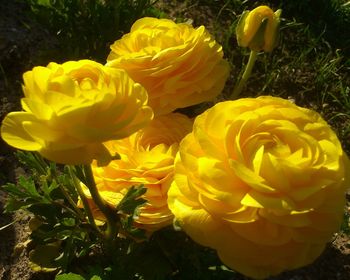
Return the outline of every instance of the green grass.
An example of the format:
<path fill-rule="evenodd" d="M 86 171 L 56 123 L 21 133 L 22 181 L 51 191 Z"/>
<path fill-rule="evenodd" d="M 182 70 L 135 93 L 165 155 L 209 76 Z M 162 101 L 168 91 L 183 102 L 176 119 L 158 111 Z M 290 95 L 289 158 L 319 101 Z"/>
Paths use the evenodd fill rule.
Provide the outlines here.
<path fill-rule="evenodd" d="M 54 57 L 57 62 L 62 62 L 68 60 L 88 58 L 104 63 L 110 50 L 109 46 L 116 40 L 129 30 L 134 21 L 139 18 L 145 16 L 158 16 L 160 12 L 152 7 L 153 0 L 141 0 L 137 1 L 129 0 L 30 0 L 24 0 L 30 6 L 31 10 L 30 15 L 47 29 L 51 35 L 55 36 L 57 40 L 56 48 L 51 51 L 46 50 L 46 56 Z"/>

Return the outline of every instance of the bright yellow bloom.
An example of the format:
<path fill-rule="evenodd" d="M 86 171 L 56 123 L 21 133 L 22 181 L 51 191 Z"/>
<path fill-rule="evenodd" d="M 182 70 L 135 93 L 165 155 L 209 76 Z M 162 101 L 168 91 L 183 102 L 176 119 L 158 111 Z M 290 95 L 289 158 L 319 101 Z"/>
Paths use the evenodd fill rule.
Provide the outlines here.
<path fill-rule="evenodd" d="M 89 163 L 94 159 L 98 159 L 100 163 L 108 162 L 110 156 L 102 142 L 113 139 L 120 139 L 130 135 L 150 122 L 153 115 L 151 108 L 147 106 L 147 93 L 141 85 L 132 81 L 124 71 L 110 68 L 89 60 L 71 61 L 61 64 L 51 63 L 46 67 L 35 67 L 23 75 L 24 82 L 23 89 L 25 97 L 20 100 L 24 111 L 9 113 L 3 121 L 1 129 L 1 136 L 8 144 L 16 148 L 31 151 L 38 151 L 41 155 L 50 160 L 66 164 L 84 164 Z"/>
<path fill-rule="evenodd" d="M 177 113 L 156 117 L 148 126 L 125 139 L 107 142 L 106 145 L 111 153 L 118 153 L 122 159 L 111 161 L 109 165 L 104 167 L 92 166 L 95 179 L 99 192 L 106 202 L 112 206 L 116 206 L 127 192 L 131 186 L 143 184 L 148 189 L 144 196 L 148 203 L 141 208 L 139 217 L 136 221 L 137 226 L 141 227 L 150 232 L 172 223 L 173 217 L 167 205 L 167 192 L 173 179 L 173 166 L 179 143 L 187 133 L 191 132 L 192 126 L 192 121 L 184 115 Z M 86 195 L 91 196 L 86 188 Z M 102 215 L 96 217 L 102 219 Z"/>
<path fill-rule="evenodd" d="M 219 103 L 196 118 L 193 127 L 193 132 L 186 136 L 180 144 L 179 152 L 175 162 L 175 177 L 168 193 L 168 204 L 179 225 L 192 239 L 201 244 L 216 249 L 221 260 L 231 268 L 251 277 L 260 279 L 277 274 L 284 270 L 294 269 L 311 263 L 321 254 L 327 242 L 338 229 L 342 220 L 345 200 L 345 188 L 348 184 L 349 162 L 335 134 L 323 119 L 316 112 L 299 107 L 286 100 L 269 96 L 254 98 L 249 98 Z"/>
<path fill-rule="evenodd" d="M 115 42 L 111 47 L 111 52 L 107 59 L 107 65 L 112 67 L 125 69 L 134 81 L 138 82 L 145 87 L 149 95 L 149 102 L 156 115 L 168 113 L 178 109 L 210 100 L 217 96 L 223 88 L 229 72 L 228 64 L 223 58 L 222 48 L 206 30 L 204 26 L 194 28 L 189 24 L 184 23 L 178 24 L 168 19 L 142 18 L 134 23 L 130 32 Z"/>
<path fill-rule="evenodd" d="M 245 11 L 242 15 L 237 26 L 236 31 L 237 41 L 239 46 L 244 47 L 248 47 L 252 50 L 256 51 L 260 51 L 271 52 L 276 45 L 276 41 L 278 34 L 278 30 L 280 22 L 280 18 L 281 10 L 274 12 L 267 6 L 260 6 L 250 11 Z"/>

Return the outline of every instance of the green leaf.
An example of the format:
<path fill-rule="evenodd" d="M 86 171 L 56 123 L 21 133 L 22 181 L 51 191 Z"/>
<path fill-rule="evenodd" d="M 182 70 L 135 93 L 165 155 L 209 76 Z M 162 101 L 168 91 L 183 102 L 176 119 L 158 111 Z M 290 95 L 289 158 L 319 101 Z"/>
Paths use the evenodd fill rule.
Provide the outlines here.
<path fill-rule="evenodd" d="M 15 211 L 19 209 L 25 209 L 36 203 L 40 203 L 45 204 L 50 203 L 50 201 L 39 193 L 32 177 L 28 178 L 21 176 L 18 181 L 17 185 L 9 183 L 1 187 L 10 195 L 6 203 L 5 208 L 5 212 L 11 212 Z"/>
<path fill-rule="evenodd" d="M 78 274 L 72 273 L 67 273 L 65 274 L 61 274 L 56 276 L 55 279 L 56 280 L 85 280 L 85 278 Z"/>
<path fill-rule="evenodd" d="M 51 222 L 54 224 L 56 223 L 57 219 L 59 219 L 60 214 L 62 211 L 61 207 L 56 204 L 52 204 L 44 203 L 36 202 L 38 203 L 33 204 L 28 207 L 28 210 L 34 214 L 40 217 L 43 217 L 45 221 L 46 220 Z"/>
<path fill-rule="evenodd" d="M 64 171 L 65 172 L 61 174 L 56 177 L 58 184 L 65 190 L 66 190 L 73 199 L 75 203 L 76 203 L 78 199 L 78 195 L 70 176 L 67 168 L 65 168 Z"/>
<path fill-rule="evenodd" d="M 26 178 L 23 176 L 22 175 L 19 179 L 18 184 L 21 188 L 22 187 L 26 194 L 27 194 L 31 197 L 36 198 L 41 198 L 41 196 L 38 192 L 34 182 L 31 178 Z"/>
<path fill-rule="evenodd" d="M 55 264 L 55 259 L 60 255 L 59 250 L 60 247 L 58 243 L 51 243 L 53 244 L 40 245 L 36 246 L 29 254 L 30 265 L 33 270 L 36 271 L 44 271 L 48 272 L 51 271 L 55 271 L 58 267 L 56 263 Z"/>
<path fill-rule="evenodd" d="M 129 189 L 127 193 L 118 205 L 117 210 L 121 217 L 120 221 L 123 229 L 131 236 L 137 239 L 146 239 L 145 231 L 141 229 L 136 228 L 134 225 L 134 219 L 137 215 L 137 211 L 139 207 L 146 203 L 146 200 L 140 197 L 148 190 L 142 185 L 137 187 L 133 186 Z"/>
<path fill-rule="evenodd" d="M 58 188 L 59 185 L 58 185 L 56 181 L 52 181 L 49 185 L 48 183 L 46 179 L 47 178 L 42 178 L 41 184 L 41 188 L 43 191 L 45 196 L 49 199 L 50 199 L 51 192 L 57 188 Z"/>
<path fill-rule="evenodd" d="M 18 181 L 17 185 L 13 184 L 10 183 L 3 186 L 4 190 L 12 196 L 23 199 L 32 199 L 39 202 L 45 203 L 49 203 L 50 201 L 39 193 L 36 186 L 34 181 L 32 177 L 27 178 L 23 176 L 20 176 L 18 180 Z"/>
<path fill-rule="evenodd" d="M 74 227 L 76 224 L 76 220 L 73 218 L 65 218 L 61 219 L 61 224 L 68 227 Z"/>
<path fill-rule="evenodd" d="M 147 189 L 142 185 L 138 187 L 132 186 L 128 191 L 127 193 L 117 206 L 117 210 L 122 213 L 129 214 L 133 215 L 135 212 L 135 210 L 146 202 L 146 200 L 142 198 L 140 198 L 140 196 L 146 193 Z"/>
<path fill-rule="evenodd" d="M 92 276 L 90 280 L 101 280 L 103 279 L 99 276 L 96 275 Z"/>
<path fill-rule="evenodd" d="M 134 216 L 129 216 L 125 218 L 122 218 L 121 220 L 122 228 L 129 234 L 134 238 L 141 240 L 142 239 L 146 239 L 146 231 L 142 229 L 136 228 L 134 225 Z"/>
<path fill-rule="evenodd" d="M 40 154 L 32 152 L 28 152 L 18 151 L 16 155 L 20 162 L 27 167 L 28 167 L 37 173 L 43 175 L 44 175 L 48 172 L 46 172 L 48 165 L 45 161 L 41 156 Z"/>
<path fill-rule="evenodd" d="M 18 200 L 10 196 L 6 202 L 5 206 L 4 213 L 10 213 L 16 211 L 20 209 L 24 209 L 30 206 L 32 204 L 28 201 Z"/>
<path fill-rule="evenodd" d="M 2 187 L 7 193 L 11 195 L 15 195 L 21 197 L 26 197 L 25 193 L 18 187 L 17 186 L 17 185 L 10 183 L 8 183 L 2 186 Z"/>
<path fill-rule="evenodd" d="M 36 230 L 43 224 L 42 220 L 35 216 L 34 217 L 30 219 L 29 224 L 28 223 L 29 228 L 32 232 Z"/>

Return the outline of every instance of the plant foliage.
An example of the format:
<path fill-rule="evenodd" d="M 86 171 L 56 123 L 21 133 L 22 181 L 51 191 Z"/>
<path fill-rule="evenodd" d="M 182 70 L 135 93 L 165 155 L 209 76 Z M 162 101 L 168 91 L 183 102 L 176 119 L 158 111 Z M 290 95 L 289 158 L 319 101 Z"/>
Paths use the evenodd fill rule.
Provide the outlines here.
<path fill-rule="evenodd" d="M 133 22 L 137 19 L 143 16 L 157 14 L 157 10 L 152 7 L 152 0 L 146 0 L 137 1 L 129 0 L 30 0 L 26 0 L 29 4 L 33 15 L 37 21 L 47 27 L 51 34 L 57 36 L 57 48 L 56 53 L 51 55 L 56 57 L 56 62 L 76 59 L 91 58 L 103 63 L 109 52 L 109 46 L 126 32 L 128 32 Z"/>

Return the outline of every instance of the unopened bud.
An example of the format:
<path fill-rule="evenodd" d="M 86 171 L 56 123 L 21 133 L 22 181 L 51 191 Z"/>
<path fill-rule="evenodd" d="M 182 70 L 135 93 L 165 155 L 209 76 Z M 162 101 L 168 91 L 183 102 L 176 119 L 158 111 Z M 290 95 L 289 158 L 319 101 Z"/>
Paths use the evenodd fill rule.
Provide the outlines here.
<path fill-rule="evenodd" d="M 275 46 L 277 41 L 281 10 L 280 9 L 274 12 L 267 6 L 260 6 L 250 11 L 245 11 L 242 15 L 238 23 L 236 30 L 237 41 L 239 46 L 244 47 L 248 47 L 252 50 L 256 51 L 260 51 L 271 52 Z"/>

